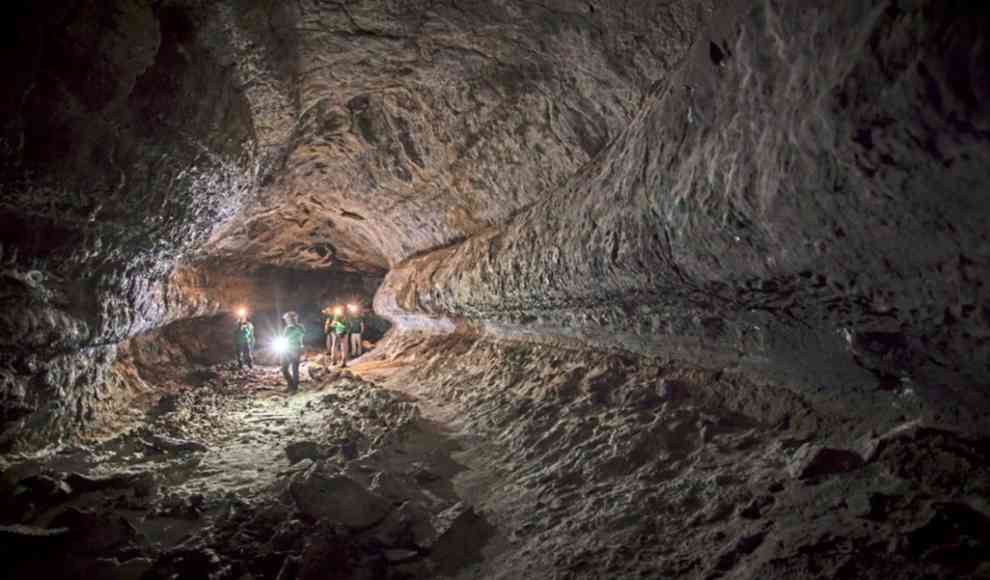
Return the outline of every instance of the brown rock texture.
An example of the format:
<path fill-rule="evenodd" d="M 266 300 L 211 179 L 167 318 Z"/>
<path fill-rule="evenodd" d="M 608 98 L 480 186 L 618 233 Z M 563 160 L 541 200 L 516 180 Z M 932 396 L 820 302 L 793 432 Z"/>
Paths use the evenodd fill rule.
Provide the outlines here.
<path fill-rule="evenodd" d="M 488 542 L 485 557 L 444 560 L 438 569 L 461 566 L 482 578 L 761 578 L 899 578 L 942 577 L 983 578 L 990 570 L 987 549 L 988 509 L 982 497 L 989 488 L 988 439 L 910 423 L 878 435 L 849 408 L 839 412 L 817 407 L 775 383 L 759 381 L 740 369 L 700 370 L 677 360 L 590 352 L 456 335 L 427 337 L 410 333 L 376 353 L 384 366 L 402 369 L 383 384 L 437 405 L 456 409 L 459 428 L 485 442 L 454 456 L 484 484 L 471 495 L 481 519 L 496 524 L 501 541 Z M 874 451 L 863 458 L 856 450 L 861 442 Z"/>
<path fill-rule="evenodd" d="M 1 94 L 0 158 L 3 278 L 6 317 L 0 330 L 15 347 L 4 365 L 5 423 L 20 425 L 46 400 L 63 400 L 65 408 L 44 414 L 31 429 L 71 416 L 73 426 L 85 421 L 95 395 L 80 386 L 104 384 L 114 344 L 178 318 L 205 313 L 180 309 L 168 298 L 173 266 L 205 253 L 248 270 L 266 264 L 294 268 L 359 270 L 375 274 L 408 256 L 459 241 L 506 219 L 538 200 L 602 150 L 634 116 L 652 85 L 663 83 L 713 7 L 706 1 L 590 3 L 470 2 L 202 2 L 191 0 L 153 4 L 132 0 L 77 4 L 63 0 L 11 3 L 6 36 L 14 41 L 2 64 L 14 73 Z"/>
<path fill-rule="evenodd" d="M 10 0 L 0 25 L 0 304 L 0 528 L 17 577 L 52 576 L 67 557 L 66 577 L 84 577 L 359 578 L 988 578 L 990 420 L 990 3 L 959 0 L 728 0 L 105 0 Z M 328 304 L 372 300 L 374 332 L 389 335 L 348 369 L 331 369 L 324 351 L 321 309 Z M 301 392 L 286 394 L 269 344 L 290 309 L 308 330 Z M 234 369 L 231 313 L 242 305 L 250 310 L 262 349 L 256 369 Z"/>
<path fill-rule="evenodd" d="M 873 416 L 900 415 L 902 405 L 976 429 L 986 428 L 989 347 L 984 286 L 990 275 L 990 241 L 984 225 L 990 184 L 987 99 L 990 83 L 980 64 L 987 58 L 987 10 L 968 11 L 952 3 L 795 3 L 784 5 L 741 2 L 722 8 L 669 79 L 654 90 L 626 130 L 590 163 L 504 226 L 485 231 L 460 245 L 408 260 L 391 271 L 375 304 L 402 326 L 413 328 L 472 328 L 495 336 L 621 348 L 642 353 L 681 352 L 707 364 L 743 364 L 802 385 L 806 394 L 828 404 L 847 405 Z"/>
<path fill-rule="evenodd" d="M 234 42 L 223 49 L 236 65 L 252 110 L 261 148 L 279 153 L 279 171 L 263 186 L 258 205 L 238 217 L 213 243 L 216 252 L 226 258 L 263 256 L 278 263 L 328 265 L 341 260 L 362 267 L 388 267 L 411 255 L 463 240 L 540 200 L 603 149 L 631 121 L 652 85 L 664 83 L 714 4 L 709 1 L 532 2 L 513 0 L 506 2 L 268 2 L 226 3 L 220 10 L 224 26 L 233 27 Z"/>
<path fill-rule="evenodd" d="M 0 316 L 0 336 L 5 352 L 0 378 L 3 407 L 3 443 L 36 435 L 53 442 L 93 418 L 115 390 L 107 375 L 117 342 L 173 319 L 196 313 L 201 305 L 186 302 L 180 275 L 171 274 L 175 261 L 206 241 L 218 224 L 238 210 L 253 188 L 253 130 L 249 109 L 230 72 L 196 37 L 194 9 L 174 5 L 153 7 L 149 3 L 124 0 L 117 2 L 14 2 L 7 6 L 4 35 L 16 49 L 3 52 L 3 68 L 17 72 L 3 85 L 0 130 L 0 174 L 4 186 L 0 202 L 3 312 Z"/>

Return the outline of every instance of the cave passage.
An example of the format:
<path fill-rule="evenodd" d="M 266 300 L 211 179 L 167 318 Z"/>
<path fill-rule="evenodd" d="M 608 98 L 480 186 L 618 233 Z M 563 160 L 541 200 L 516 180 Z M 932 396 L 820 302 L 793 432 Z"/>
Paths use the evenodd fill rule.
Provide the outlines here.
<path fill-rule="evenodd" d="M 596 579 L 990 579 L 990 31 L 990 3 L 959 0 L 656 1 L 248 0 L 11 0 L 3 5 L 0 100 L 0 565 L 8 578 L 277 580 Z M 365 323 L 344 366 L 328 350 L 328 321 L 352 304 Z M 340 320 L 335 330 L 350 348 L 354 326 Z M 282 373 L 299 353 L 299 381 Z"/>

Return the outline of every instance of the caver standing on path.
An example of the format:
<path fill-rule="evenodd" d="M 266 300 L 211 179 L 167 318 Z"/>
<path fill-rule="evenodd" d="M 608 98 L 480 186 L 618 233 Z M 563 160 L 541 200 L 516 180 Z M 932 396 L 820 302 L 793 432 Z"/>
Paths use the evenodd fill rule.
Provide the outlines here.
<path fill-rule="evenodd" d="M 237 351 L 237 360 L 239 369 L 243 369 L 245 365 L 249 368 L 253 369 L 253 353 L 255 345 L 255 337 L 253 324 L 247 318 L 246 311 L 242 309 L 239 313 L 239 317 L 235 331 L 235 343 Z"/>
<path fill-rule="evenodd" d="M 325 317 L 324 328 L 324 332 L 326 336 L 326 354 L 331 358 L 331 364 L 337 348 L 336 341 L 337 336 L 334 332 L 334 324 L 341 311 L 340 306 L 329 306 L 321 311 Z"/>
<path fill-rule="evenodd" d="M 350 351 L 353 357 L 357 357 L 363 355 L 362 338 L 365 328 L 365 323 L 363 313 L 359 304 L 349 304 L 348 309 L 350 317 L 350 332 L 349 337 L 350 347 Z"/>
<path fill-rule="evenodd" d="M 299 368 L 304 345 L 305 329 L 298 323 L 298 317 L 295 312 L 288 312 L 282 316 L 286 325 L 281 335 L 284 340 L 281 356 L 281 371 L 287 382 L 289 393 L 297 390 L 299 383 Z"/>
<path fill-rule="evenodd" d="M 331 366 L 333 366 L 339 355 L 340 367 L 346 367 L 349 351 L 349 342 L 350 322 L 343 309 L 337 308 L 333 319 L 330 324 L 330 328 L 333 335 L 333 349 L 331 355 Z"/>

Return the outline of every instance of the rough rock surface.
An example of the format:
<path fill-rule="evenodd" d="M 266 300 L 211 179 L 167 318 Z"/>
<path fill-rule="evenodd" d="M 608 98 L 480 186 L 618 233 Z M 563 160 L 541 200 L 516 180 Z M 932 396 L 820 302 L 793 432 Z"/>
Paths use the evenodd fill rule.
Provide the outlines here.
<path fill-rule="evenodd" d="M 988 485 L 990 212 L 990 4 L 960 1 L 462 0 L 167 0 L 14 0 L 4 5 L 0 129 L 0 532 L 13 577 L 142 578 L 627 578 L 990 578 Z M 326 301 L 365 296 L 388 270 L 374 307 L 397 328 L 356 366 L 363 379 L 307 360 L 302 393 L 287 398 L 268 350 L 248 373 L 231 368 L 229 309 L 248 301 L 267 340 L 285 309 L 297 310 L 312 329 Z M 367 507 L 345 522 L 299 492 L 322 481 L 343 482 Z"/>
<path fill-rule="evenodd" d="M 180 276 L 171 275 L 176 259 L 199 247 L 253 193 L 256 170 L 252 161 L 254 133 L 249 106 L 231 73 L 196 37 L 194 12 L 179 6 L 123 0 L 108 3 L 10 2 L 3 33 L 16 47 L 0 55 L 4 69 L 14 71 L 0 92 L 0 178 L 3 184 L 0 199 L 0 293 L 5 303 L 0 321 L 0 343 L 5 351 L 0 370 L 5 446 L 15 437 L 43 437 L 51 443 L 115 408 L 109 404 L 118 388 L 108 373 L 120 341 L 175 318 L 196 314 L 201 305 L 187 301 Z"/>
<path fill-rule="evenodd" d="M 390 507 L 385 499 L 370 493 L 355 481 L 344 476 L 336 475 L 326 476 L 313 469 L 297 477 L 290 487 L 293 498 L 300 511 L 314 520 L 326 518 L 355 530 L 367 529 L 381 522 L 390 511 Z"/>
<path fill-rule="evenodd" d="M 339 372 L 326 380 L 304 380 L 301 392 L 288 396 L 275 368 L 241 371 L 213 366 L 210 378 L 195 384 L 171 381 L 154 385 L 163 402 L 152 407 L 142 421 L 120 435 L 92 447 L 74 447 L 33 458 L 8 454 L 0 463 L 0 481 L 4 485 L 0 515 L 6 577 L 111 578 L 243 578 L 325 578 L 331 569 L 350 578 L 385 578 L 386 569 L 424 567 L 431 578 L 433 566 L 423 560 L 437 536 L 432 519 L 461 504 L 450 483 L 449 474 L 433 465 L 451 461 L 437 443 L 448 437 L 420 418 L 417 407 L 404 397 Z M 282 453 L 282 440 L 301 438 L 316 448 L 322 463 L 307 461 L 291 464 Z M 396 571 L 389 578 L 404 577 Z"/>
<path fill-rule="evenodd" d="M 101 391 L 119 342 L 174 319 L 205 312 L 181 308 L 168 280 L 176 260 L 205 250 L 229 264 L 358 269 L 375 273 L 411 255 L 456 242 L 504 220 L 538 200 L 602 150 L 630 122 L 652 85 L 663 83 L 712 9 L 708 0 L 681 0 L 659 4 L 636 0 L 613 3 L 363 2 L 351 5 L 316 2 L 202 2 L 187 0 L 158 4 L 120 0 L 80 9 L 67 0 L 13 3 L 8 34 L 17 49 L 3 54 L 5 69 L 18 71 L 0 94 L 0 175 L 4 188 L 2 211 L 5 313 L 1 332 L 18 351 L 4 365 L 5 419 L 26 422 L 49 439 L 78 430 L 88 416 L 113 412 L 106 403 L 121 386 Z M 65 409 L 38 409 L 57 397 Z"/>
<path fill-rule="evenodd" d="M 39 310 L 32 306 L 4 310 L 0 318 L 21 334 L 10 334 L 5 382 L 0 386 L 5 413 L 0 421 L 0 444 L 6 447 L 54 442 L 62 434 L 106 435 L 117 414 L 124 413 L 135 398 L 148 391 L 154 383 L 166 378 L 185 378 L 194 369 L 231 360 L 234 351 L 233 338 L 234 312 L 240 307 L 247 307 L 256 326 L 258 359 L 271 362 L 267 347 L 274 330 L 281 327 L 280 314 L 290 308 L 296 309 L 308 331 L 308 341 L 314 345 L 322 343 L 322 317 L 318 311 L 329 303 L 367 302 L 380 278 L 344 272 L 313 271 L 260 267 L 250 271 L 238 271 L 207 261 L 175 268 L 163 286 L 165 295 L 160 298 L 157 328 L 143 326 L 124 331 L 123 335 L 102 345 L 86 347 L 86 325 L 47 307 Z M 389 324 L 382 319 L 369 314 L 367 338 L 377 338 Z M 35 350 L 34 345 L 45 343 L 48 347 Z"/>
<path fill-rule="evenodd" d="M 611 346 L 638 352 L 686 352 L 704 361 L 741 360 L 817 396 L 823 404 L 849 405 L 896 419 L 904 405 L 975 427 L 985 419 L 988 346 L 982 284 L 988 277 L 985 200 L 987 152 L 986 10 L 933 2 L 817 3 L 805 6 L 734 2 L 714 10 L 707 2 L 395 3 L 174 2 L 158 5 L 122 0 L 75 11 L 67 1 L 15 2 L 17 49 L 3 56 L 15 74 L 3 90 L 2 161 L 4 339 L 12 347 L 3 362 L 4 420 L 52 440 L 113 410 L 119 386 L 108 373 L 120 341 L 177 318 L 204 313 L 205 303 L 187 303 L 177 260 L 203 250 L 230 264 L 392 270 L 377 307 L 406 327 L 469 328 L 502 336 Z"/>
<path fill-rule="evenodd" d="M 309 1 L 227 3 L 219 10 L 236 40 L 222 50 L 235 64 L 256 121 L 259 146 L 280 152 L 280 171 L 263 189 L 259 204 L 237 218 L 215 241 L 214 249 L 227 259 L 263 257 L 279 263 L 327 265 L 340 261 L 386 268 L 413 254 L 463 240 L 541 199 L 605 147 L 631 120 L 651 86 L 665 81 L 714 3 L 706 0 L 592 2 L 511 0 L 504 2 L 433 1 L 332 3 Z"/>
<path fill-rule="evenodd" d="M 488 229 L 459 245 L 410 260 L 390 271 L 375 307 L 406 328 L 479 330 L 494 336 L 562 343 L 575 342 L 642 353 L 684 353 L 706 365 L 743 363 L 796 385 L 823 404 L 856 407 L 866 416 L 895 418 L 909 408 L 983 432 L 987 426 L 990 343 L 985 285 L 990 276 L 990 240 L 986 226 L 990 180 L 990 79 L 986 74 L 990 12 L 942 2 L 863 2 L 757 3 L 739 1 L 723 6 L 670 79 L 656 87 L 626 130 L 589 164 L 502 227 Z"/>
<path fill-rule="evenodd" d="M 5 552 L 9 577 L 101 578 L 130 573 L 152 580 L 180 577 L 313 579 L 331 577 L 382 579 L 602 577 L 758 578 L 847 577 L 874 579 L 938 577 L 981 578 L 989 574 L 990 441 L 914 421 L 880 433 L 853 416 L 815 407 L 771 381 L 756 381 L 743 369 L 702 370 L 681 361 L 492 341 L 460 335 L 433 337 L 397 334 L 352 369 L 365 380 L 340 372 L 302 382 L 301 392 L 288 397 L 274 367 L 243 371 L 221 366 L 201 372 L 196 383 L 169 381 L 155 386 L 162 399 L 130 431 L 96 446 L 71 448 L 44 456 L 7 456 L 0 465 L 7 502 L 0 504 L 1 533 L 15 549 Z M 293 464 L 284 453 L 285 441 L 305 441 L 318 455 Z"/>
<path fill-rule="evenodd" d="M 909 423 L 880 436 L 851 414 L 820 410 L 771 382 L 758 382 L 741 369 L 701 370 L 670 359 L 624 356 L 456 336 L 428 338 L 409 336 L 395 339 L 358 368 L 365 375 L 386 377 L 384 384 L 448 410 L 459 430 L 472 433 L 475 443 L 454 457 L 468 469 L 454 481 L 495 533 L 477 549 L 472 563 L 445 560 L 443 565 L 468 566 L 452 577 L 513 578 L 860 578 L 983 577 L 990 572 L 987 536 L 990 439 Z M 806 478 L 792 477 L 789 466 L 804 465 Z M 865 459 L 852 449 L 875 449 Z M 678 384 L 678 397 L 663 396 Z M 467 537 L 486 536 L 482 527 Z"/>

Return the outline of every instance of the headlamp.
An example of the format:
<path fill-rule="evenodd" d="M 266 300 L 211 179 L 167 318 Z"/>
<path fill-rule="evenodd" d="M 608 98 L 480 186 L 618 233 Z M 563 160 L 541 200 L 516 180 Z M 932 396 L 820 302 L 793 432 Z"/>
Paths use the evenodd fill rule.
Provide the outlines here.
<path fill-rule="evenodd" d="M 284 336 L 280 336 L 275 338 L 272 342 L 272 349 L 275 353 L 280 355 L 285 353 L 288 351 L 289 343 L 288 339 Z"/>
<path fill-rule="evenodd" d="M 237 314 L 239 318 L 245 318 L 247 314 L 247 309 L 243 307 L 242 307 L 237 310 Z"/>

